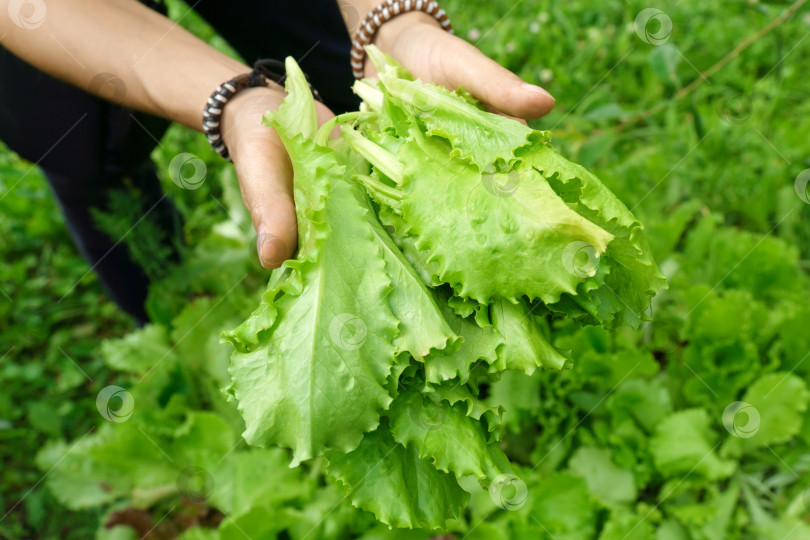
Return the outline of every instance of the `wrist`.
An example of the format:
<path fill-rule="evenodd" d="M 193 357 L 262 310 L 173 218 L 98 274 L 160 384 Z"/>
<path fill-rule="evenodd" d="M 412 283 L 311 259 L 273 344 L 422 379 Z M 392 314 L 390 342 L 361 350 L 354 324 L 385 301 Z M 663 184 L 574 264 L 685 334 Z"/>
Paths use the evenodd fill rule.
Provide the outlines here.
<path fill-rule="evenodd" d="M 428 25 L 440 28 L 442 27 L 435 18 L 421 11 L 412 11 L 401 14 L 382 24 L 372 41 L 382 51 L 390 54 L 396 48 L 396 44 L 399 38 L 403 35 L 405 31 L 412 28 L 416 25 Z"/>
<path fill-rule="evenodd" d="M 429 35 L 434 31 L 447 31 L 452 33 L 452 26 L 446 13 L 435 0 L 386 0 L 369 11 L 361 22 L 353 36 L 350 62 L 355 79 L 360 79 L 366 76 L 373 76 L 375 69 L 366 62 L 365 47 L 373 43 L 400 62 L 405 59 L 400 53 L 407 53 L 405 45 L 411 43 L 421 35 Z"/>

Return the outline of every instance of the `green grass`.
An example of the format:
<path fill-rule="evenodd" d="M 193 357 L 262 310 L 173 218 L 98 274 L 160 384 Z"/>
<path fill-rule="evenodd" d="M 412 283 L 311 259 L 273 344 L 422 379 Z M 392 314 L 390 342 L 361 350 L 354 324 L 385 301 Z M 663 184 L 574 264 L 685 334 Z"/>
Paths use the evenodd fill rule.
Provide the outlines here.
<path fill-rule="evenodd" d="M 638 334 L 620 332 L 608 338 L 596 332 L 587 334 L 593 341 L 606 340 L 621 352 L 623 342 L 644 343 L 661 363 L 677 408 L 703 407 L 717 419 L 726 405 L 739 397 L 758 374 L 792 367 L 805 379 L 810 373 L 803 359 L 810 346 L 795 305 L 808 301 L 806 275 L 810 253 L 810 209 L 795 193 L 795 177 L 809 166 L 810 105 L 806 73 L 810 72 L 810 9 L 805 6 L 796 15 L 754 43 L 686 97 L 675 100 L 677 92 L 780 14 L 789 3 L 692 1 L 656 5 L 672 20 L 672 35 L 659 47 L 641 41 L 632 26 L 637 13 L 651 5 L 642 2 L 526 1 L 461 2 L 443 1 L 460 36 L 470 38 L 487 54 L 531 82 L 542 84 L 557 98 L 557 108 L 533 126 L 553 130 L 555 144 L 569 158 L 595 171 L 645 223 L 656 257 L 671 280 L 670 290 L 657 298 L 653 307 L 655 321 Z M 0 375 L 0 510 L 12 512 L 0 522 L 0 538 L 89 538 L 103 510 L 67 511 L 55 501 L 32 458 L 49 440 L 77 440 L 97 424 L 94 399 L 100 388 L 119 380 L 98 354 L 101 340 L 125 335 L 133 326 L 104 295 L 100 285 L 76 251 L 40 172 L 5 149 L 0 154 Z M 197 246 L 225 215 L 221 181 L 235 181 L 201 136 L 173 126 L 154 155 L 165 186 L 186 217 L 185 240 Z M 566 433 L 601 395 L 587 386 L 568 395 L 562 389 L 556 399 L 577 405 L 566 411 L 552 405 L 517 410 L 507 442 L 530 464 L 554 445 L 552 424 Z M 789 490 L 751 497 L 783 511 L 791 486 L 807 482 L 806 444 L 790 441 L 740 459 L 746 476 L 761 482 L 794 469 L 801 478 L 787 483 Z M 179 152 L 192 152 L 205 159 L 210 171 L 203 189 L 180 192 L 165 176 L 170 159 Z M 616 429 L 611 418 L 597 414 L 547 459 L 541 470 L 549 474 L 564 461 L 563 450 L 586 444 L 602 430 Z M 223 45 L 199 19 L 189 15 L 182 23 L 207 39 Z M 632 444 L 620 434 L 614 461 L 639 469 L 620 449 Z M 549 413 L 541 430 L 531 419 L 540 410 Z M 634 115 L 658 107 L 662 110 L 638 122 Z M 171 2 L 170 11 L 178 19 L 185 7 Z M 729 357 L 744 358 L 737 367 L 724 364 Z M 580 384 L 562 377 L 552 384 Z M 712 347 L 721 340 L 728 348 L 725 352 Z M 657 505 L 641 493 L 640 504 Z M 568 379 L 597 377 L 577 372 Z M 752 519 L 744 511 L 736 519 Z"/>

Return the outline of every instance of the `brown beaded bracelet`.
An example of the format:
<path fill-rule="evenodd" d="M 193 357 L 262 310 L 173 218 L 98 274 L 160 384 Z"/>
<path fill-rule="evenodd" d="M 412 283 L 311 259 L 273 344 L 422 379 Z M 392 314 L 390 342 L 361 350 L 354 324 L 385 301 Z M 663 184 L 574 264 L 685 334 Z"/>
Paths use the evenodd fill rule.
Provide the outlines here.
<path fill-rule="evenodd" d="M 412 11 L 422 11 L 434 17 L 445 31 L 453 33 L 452 26 L 446 13 L 434 0 L 387 0 L 370 11 L 359 27 L 352 40 L 351 63 L 354 79 L 360 79 L 364 76 L 365 46 L 370 44 L 381 25 L 400 14 Z"/>
<path fill-rule="evenodd" d="M 250 87 L 269 86 L 269 80 L 281 85 L 287 75 L 283 63 L 274 59 L 262 59 L 255 62 L 253 71 L 235 77 L 226 81 L 217 87 L 208 99 L 203 111 L 202 127 L 208 141 L 217 153 L 226 159 L 230 160 L 229 153 L 222 136 L 221 129 L 221 117 L 224 107 L 231 98 L 240 91 Z M 310 88 L 316 100 L 323 101 L 315 88 L 310 83 Z M 280 73 L 271 71 L 271 67 L 277 69 Z"/>

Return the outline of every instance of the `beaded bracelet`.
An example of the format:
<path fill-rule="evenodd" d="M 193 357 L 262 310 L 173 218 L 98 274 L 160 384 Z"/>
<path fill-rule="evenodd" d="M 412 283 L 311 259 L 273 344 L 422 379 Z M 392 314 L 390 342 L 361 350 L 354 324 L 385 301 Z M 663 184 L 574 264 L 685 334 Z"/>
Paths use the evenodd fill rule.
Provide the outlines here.
<path fill-rule="evenodd" d="M 365 46 L 370 44 L 381 25 L 396 16 L 406 12 L 415 11 L 422 11 L 434 17 L 445 31 L 453 33 L 452 26 L 446 13 L 434 0 L 386 0 L 369 12 L 352 39 L 351 60 L 352 71 L 355 79 L 360 79 L 364 76 Z"/>
<path fill-rule="evenodd" d="M 229 100 L 236 94 L 246 88 L 263 86 L 268 88 L 270 80 L 281 85 L 287 75 L 283 63 L 274 59 L 263 59 L 256 62 L 252 71 L 235 77 L 226 81 L 217 87 L 208 99 L 203 111 L 203 118 L 202 127 L 208 141 L 217 153 L 226 159 L 230 160 L 229 153 L 223 139 L 220 127 L 222 111 Z M 318 92 L 310 85 L 310 89 L 315 100 L 322 101 Z M 271 71 L 271 67 L 281 72 Z"/>

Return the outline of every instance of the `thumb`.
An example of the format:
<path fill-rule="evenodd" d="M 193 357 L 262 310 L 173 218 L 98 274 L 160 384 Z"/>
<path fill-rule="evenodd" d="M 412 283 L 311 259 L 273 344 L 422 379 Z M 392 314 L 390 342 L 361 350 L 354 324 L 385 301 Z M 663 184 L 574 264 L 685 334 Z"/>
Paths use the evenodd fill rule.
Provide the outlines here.
<path fill-rule="evenodd" d="M 281 145 L 261 138 L 251 142 L 248 146 L 241 148 L 238 160 L 234 155 L 234 160 L 243 200 L 250 213 L 254 227 L 257 233 L 257 250 L 262 266 L 269 269 L 276 268 L 294 255 L 297 245 L 297 223 L 292 192 L 293 170 L 286 153 Z"/>
<path fill-rule="evenodd" d="M 277 89 L 257 87 L 244 90 L 230 100 L 222 115 L 222 128 L 223 136 L 235 168 L 243 201 L 250 214 L 257 236 L 257 250 L 262 266 L 269 269 L 278 267 L 294 255 L 297 245 L 297 225 L 293 194 L 293 168 L 286 151 L 277 133 L 262 124 L 262 116 L 267 110 L 276 109 L 285 95 Z"/>

